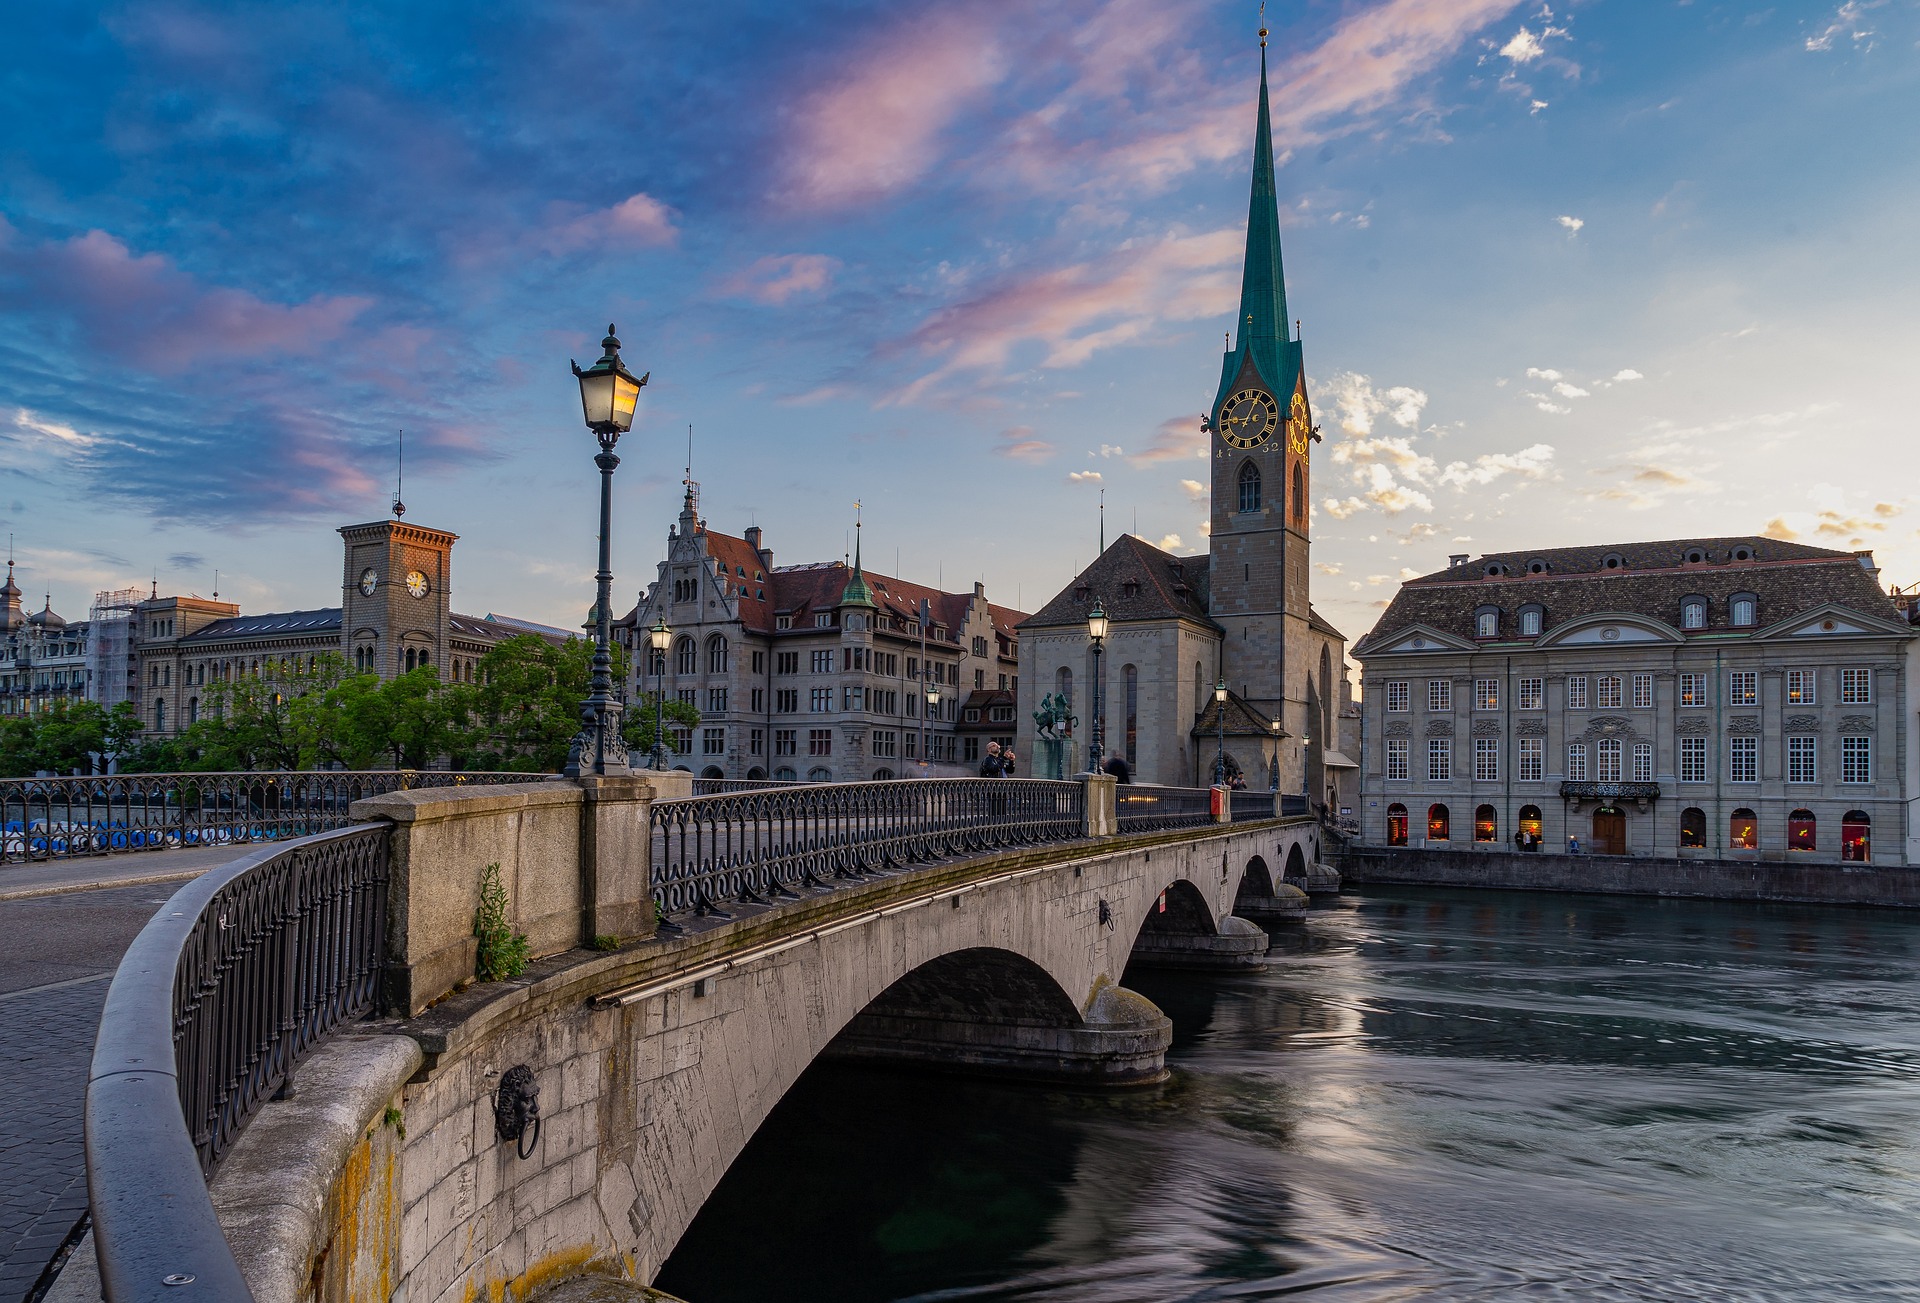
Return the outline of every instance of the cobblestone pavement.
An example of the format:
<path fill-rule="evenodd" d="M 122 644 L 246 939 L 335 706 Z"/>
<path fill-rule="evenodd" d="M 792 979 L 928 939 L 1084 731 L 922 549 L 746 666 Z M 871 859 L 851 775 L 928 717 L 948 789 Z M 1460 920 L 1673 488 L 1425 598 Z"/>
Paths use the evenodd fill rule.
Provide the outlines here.
<path fill-rule="evenodd" d="M 98 1020 L 113 968 L 142 925 L 175 888 L 171 885 L 146 885 L 0 903 L 0 1100 L 6 1103 L 0 1114 L 0 1303 L 15 1303 L 24 1298 L 86 1208 L 83 1132 L 84 1087 Z"/>

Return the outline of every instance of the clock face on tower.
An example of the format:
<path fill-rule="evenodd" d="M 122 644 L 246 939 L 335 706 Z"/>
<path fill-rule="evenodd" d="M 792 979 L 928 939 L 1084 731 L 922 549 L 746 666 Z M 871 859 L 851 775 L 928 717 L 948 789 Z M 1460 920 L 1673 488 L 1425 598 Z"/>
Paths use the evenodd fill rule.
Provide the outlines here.
<path fill-rule="evenodd" d="M 1274 432 L 1278 424 L 1279 408 L 1275 399 L 1263 390 L 1249 388 L 1236 392 L 1222 405 L 1219 424 L 1220 435 L 1224 442 L 1237 449 L 1251 449 L 1266 441 Z"/>
<path fill-rule="evenodd" d="M 372 597 L 377 589 L 378 577 L 375 570 L 370 567 L 362 571 L 358 581 L 358 589 L 363 596 Z"/>
<path fill-rule="evenodd" d="M 423 598 L 429 590 L 428 578 L 419 570 L 410 570 L 406 576 L 406 588 L 408 593 L 415 598 Z"/>
<path fill-rule="evenodd" d="M 1292 398 L 1287 429 L 1289 447 L 1297 455 L 1306 455 L 1309 440 L 1313 433 L 1307 404 L 1303 394 L 1296 392 Z"/>

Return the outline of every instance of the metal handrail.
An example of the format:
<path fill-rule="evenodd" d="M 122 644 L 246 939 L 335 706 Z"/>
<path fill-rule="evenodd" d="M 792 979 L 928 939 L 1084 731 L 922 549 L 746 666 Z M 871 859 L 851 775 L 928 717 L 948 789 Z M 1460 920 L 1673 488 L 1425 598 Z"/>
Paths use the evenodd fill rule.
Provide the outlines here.
<path fill-rule="evenodd" d="M 774 789 L 782 789 L 805 785 L 798 780 L 786 780 L 720 779 L 697 777 L 692 782 L 693 796 L 720 795 Z"/>
<path fill-rule="evenodd" d="M 1274 818 L 1276 809 L 1276 792 L 1232 791 L 1230 807 L 1232 820 L 1238 822 Z"/>
<path fill-rule="evenodd" d="M 1148 831 L 1202 825 L 1213 821 L 1211 789 L 1206 787 L 1192 788 L 1123 783 L 1116 788 L 1116 819 L 1118 829 L 1123 832 Z"/>
<path fill-rule="evenodd" d="M 0 863 L 31 862 L 180 847 L 280 841 L 349 826 L 351 801 L 398 790 L 542 781 L 550 775 L 531 773 L 396 770 L 392 771 L 302 771 L 133 774 L 0 780 Z"/>
<path fill-rule="evenodd" d="M 142 1303 L 191 1297 L 236 1302 L 253 1299 L 217 1219 L 205 1179 L 261 1102 L 284 1085 L 299 1059 L 333 1028 L 377 1010 L 384 966 L 389 855 L 388 829 L 365 825 L 314 836 L 253 854 L 205 874 L 176 893 L 135 938 L 114 975 L 104 1006 L 87 1088 L 85 1127 L 89 1196 L 104 1293 L 109 1303 Z"/>
<path fill-rule="evenodd" d="M 652 808 L 652 892 L 663 914 L 715 912 L 734 900 L 758 903 L 886 870 L 1011 847 L 1074 840 L 1084 835 L 1085 787 L 1079 782 L 1019 779 L 934 779 L 810 785 L 655 803 Z"/>

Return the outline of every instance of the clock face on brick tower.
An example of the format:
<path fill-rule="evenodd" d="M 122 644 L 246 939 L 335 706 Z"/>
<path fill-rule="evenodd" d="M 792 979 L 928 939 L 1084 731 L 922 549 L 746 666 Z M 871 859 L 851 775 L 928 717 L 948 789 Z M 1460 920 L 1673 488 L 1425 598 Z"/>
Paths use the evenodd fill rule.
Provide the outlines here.
<path fill-rule="evenodd" d="M 1222 440 L 1235 449 L 1251 449 L 1265 442 L 1274 432 L 1278 425 L 1279 407 L 1275 399 L 1264 390 L 1249 388 L 1233 393 L 1221 407 L 1219 430 Z"/>

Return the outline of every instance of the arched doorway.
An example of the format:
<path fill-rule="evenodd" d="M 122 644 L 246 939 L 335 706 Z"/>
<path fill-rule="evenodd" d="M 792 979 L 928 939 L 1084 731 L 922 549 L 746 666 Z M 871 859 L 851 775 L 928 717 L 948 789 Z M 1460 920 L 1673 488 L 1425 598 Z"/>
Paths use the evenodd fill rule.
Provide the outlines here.
<path fill-rule="evenodd" d="M 1623 811 L 1611 805 L 1603 805 L 1596 808 L 1592 817 L 1592 836 L 1590 848 L 1591 853 L 1601 855 L 1624 855 L 1626 851 L 1626 818 Z"/>
<path fill-rule="evenodd" d="M 1394 802 L 1387 809 L 1387 845 L 1405 847 L 1408 843 L 1408 812 L 1405 804 Z"/>
<path fill-rule="evenodd" d="M 1450 813 L 1446 804 L 1436 803 L 1431 805 L 1428 813 L 1427 838 L 1429 842 L 1446 842 L 1450 840 Z"/>
<path fill-rule="evenodd" d="M 1679 831 L 1679 845 L 1681 849 L 1705 849 L 1707 824 L 1704 810 L 1699 807 L 1687 807 L 1681 812 Z"/>
<path fill-rule="evenodd" d="M 1517 822 L 1518 828 L 1523 837 L 1525 851 L 1537 852 L 1542 842 L 1543 819 L 1541 809 L 1537 805 L 1529 804 L 1520 808 Z"/>
<path fill-rule="evenodd" d="M 1474 842 L 1479 843 L 1491 843 L 1499 841 L 1497 810 L 1490 804 L 1482 804 L 1476 807 L 1474 822 Z"/>
<path fill-rule="evenodd" d="M 1744 807 L 1734 810 L 1729 820 L 1728 843 L 1729 849 L 1751 851 L 1758 850 L 1757 819 L 1753 810 Z"/>
<path fill-rule="evenodd" d="M 1787 847 L 1790 852 L 1810 852 L 1817 849 L 1817 825 L 1814 813 L 1810 809 L 1800 808 L 1790 812 L 1788 819 L 1788 836 Z"/>
<path fill-rule="evenodd" d="M 701 772 L 700 777 L 704 779 L 723 779 L 725 776 L 723 770 L 717 766 L 708 765 Z"/>
<path fill-rule="evenodd" d="M 1870 814 L 1860 810 L 1851 810 L 1843 814 L 1841 828 L 1841 844 L 1842 860 L 1846 862 L 1870 862 Z"/>

